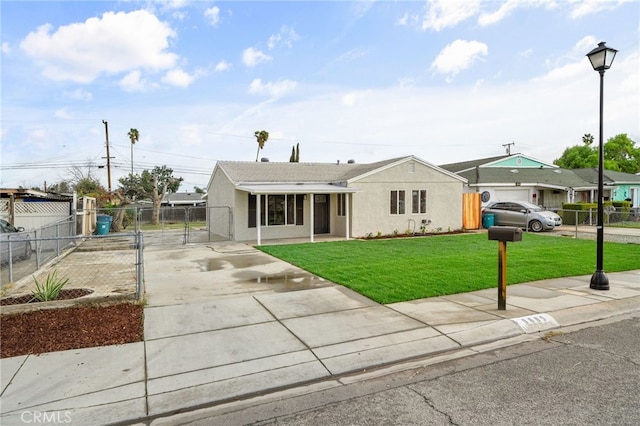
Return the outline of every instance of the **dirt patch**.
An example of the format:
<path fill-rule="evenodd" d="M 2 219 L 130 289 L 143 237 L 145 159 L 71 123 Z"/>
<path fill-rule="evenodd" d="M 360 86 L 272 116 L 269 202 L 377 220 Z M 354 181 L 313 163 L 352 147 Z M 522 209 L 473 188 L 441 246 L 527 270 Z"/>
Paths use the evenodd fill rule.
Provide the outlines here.
<path fill-rule="evenodd" d="M 2 344 L 0 350 L 0 358 L 57 351 L 137 342 L 143 340 L 143 306 L 136 303 L 125 302 L 116 304 L 45 309 L 35 311 L 0 315 L 0 340 Z"/>

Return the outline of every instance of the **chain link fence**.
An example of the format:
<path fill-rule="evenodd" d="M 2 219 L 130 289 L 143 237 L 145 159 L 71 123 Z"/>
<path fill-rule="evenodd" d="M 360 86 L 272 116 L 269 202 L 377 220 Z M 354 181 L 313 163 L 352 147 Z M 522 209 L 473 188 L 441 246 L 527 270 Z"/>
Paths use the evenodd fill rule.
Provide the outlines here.
<path fill-rule="evenodd" d="M 131 206 L 122 208 L 98 209 L 98 215 L 108 214 L 112 217 L 111 232 L 124 231 L 144 232 L 146 244 L 188 244 L 230 240 L 233 238 L 232 231 L 232 216 L 230 207 L 224 206 L 207 207 L 203 206 L 164 206 L 159 209 L 155 218 L 154 209 L 150 207 Z"/>
<path fill-rule="evenodd" d="M 3 306 L 36 302 L 46 298 L 52 286 L 64 282 L 59 295 L 54 300 L 76 299 L 80 298 L 103 301 L 107 299 L 122 298 L 134 298 L 141 299 L 143 294 L 143 252 L 142 233 L 119 233 L 110 235 L 96 236 L 65 236 L 32 238 L 31 243 L 39 249 L 44 247 L 43 252 L 58 251 L 59 255 L 46 263 L 42 263 L 34 270 L 34 259 L 15 262 L 12 268 L 16 277 L 20 274 L 21 278 L 2 283 L 2 295 L 1 302 Z"/>
<path fill-rule="evenodd" d="M 0 283 L 8 283 L 16 281 L 36 271 L 47 262 L 63 253 L 72 244 L 72 240 L 67 240 L 63 238 L 75 236 L 75 220 L 72 215 L 64 219 L 34 230 L 17 233 L 8 233 L 2 234 L 0 272 Z"/>
<path fill-rule="evenodd" d="M 619 211 L 612 207 L 605 206 L 603 213 L 604 237 L 604 241 L 636 244 L 640 244 L 640 211 L 633 209 L 629 211 Z M 569 210 L 561 209 L 556 212 L 563 218 L 563 226 L 558 230 L 564 234 L 579 239 L 588 239 L 595 240 L 597 237 L 597 209 L 579 210 Z"/>

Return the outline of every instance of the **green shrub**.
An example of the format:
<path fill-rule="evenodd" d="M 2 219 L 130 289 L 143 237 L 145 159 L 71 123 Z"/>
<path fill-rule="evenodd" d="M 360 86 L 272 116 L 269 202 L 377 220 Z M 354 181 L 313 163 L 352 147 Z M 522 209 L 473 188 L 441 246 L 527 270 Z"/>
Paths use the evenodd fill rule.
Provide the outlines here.
<path fill-rule="evenodd" d="M 610 204 L 617 209 L 615 213 L 611 215 L 610 221 L 613 222 L 625 221 L 629 220 L 631 209 L 631 202 L 627 201 L 614 201 Z"/>
<path fill-rule="evenodd" d="M 57 274 L 57 270 L 52 271 L 54 272 L 48 274 L 45 282 L 41 284 L 35 277 L 33 277 L 37 288 L 32 293 L 33 299 L 41 302 L 55 300 L 59 295 L 64 285 L 68 284 L 69 278 L 62 279 L 58 279 Z"/>
<path fill-rule="evenodd" d="M 578 211 L 577 216 L 578 224 L 589 223 L 589 218 L 590 210 L 592 215 L 591 219 L 594 224 L 596 221 L 597 207 L 597 203 L 562 203 L 562 209 L 559 213 L 565 225 L 576 225 L 576 211 Z"/>

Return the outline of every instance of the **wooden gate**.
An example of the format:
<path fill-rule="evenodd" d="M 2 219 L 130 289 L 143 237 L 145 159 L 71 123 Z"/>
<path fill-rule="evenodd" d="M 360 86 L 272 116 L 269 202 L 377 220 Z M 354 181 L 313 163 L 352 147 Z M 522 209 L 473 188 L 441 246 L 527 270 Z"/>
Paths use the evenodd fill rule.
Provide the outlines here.
<path fill-rule="evenodd" d="M 482 221 L 481 218 L 481 193 L 463 193 L 463 229 L 480 229 Z"/>

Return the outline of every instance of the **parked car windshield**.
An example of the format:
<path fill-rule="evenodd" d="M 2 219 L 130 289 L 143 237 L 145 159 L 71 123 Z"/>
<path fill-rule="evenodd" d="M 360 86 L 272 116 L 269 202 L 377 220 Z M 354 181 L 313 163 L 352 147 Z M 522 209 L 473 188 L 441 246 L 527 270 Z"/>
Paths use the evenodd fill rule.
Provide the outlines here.
<path fill-rule="evenodd" d="M 520 202 L 525 208 L 530 210 L 533 211 L 544 211 L 545 209 L 540 206 L 527 202 Z"/>
<path fill-rule="evenodd" d="M 5 233 L 14 232 L 18 232 L 18 230 L 12 225 L 8 222 L 4 220 L 0 219 L 0 232 Z"/>

